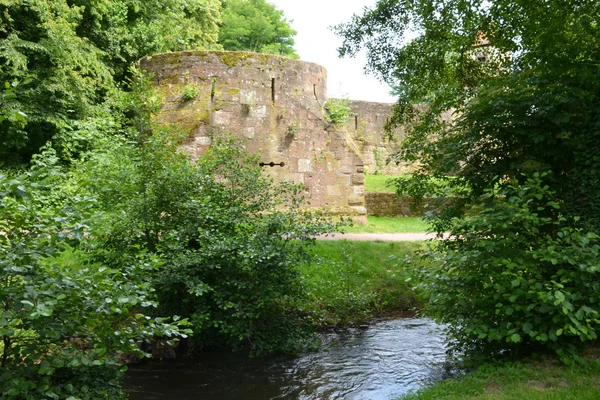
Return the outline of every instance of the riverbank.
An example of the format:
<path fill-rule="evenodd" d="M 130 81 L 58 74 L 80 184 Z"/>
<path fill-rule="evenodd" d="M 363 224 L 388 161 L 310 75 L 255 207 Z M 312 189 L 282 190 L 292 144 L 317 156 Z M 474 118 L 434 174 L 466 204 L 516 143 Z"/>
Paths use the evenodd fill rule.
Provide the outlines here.
<path fill-rule="evenodd" d="M 365 324 L 370 318 L 394 312 L 411 310 L 418 306 L 417 296 L 406 283 L 407 272 L 417 261 L 411 259 L 411 254 L 425 246 L 424 242 L 369 242 L 341 240 L 343 241 L 318 241 L 312 249 L 313 261 L 302 266 L 301 272 L 309 294 L 305 305 L 315 325 L 319 328 Z"/>
<path fill-rule="evenodd" d="M 398 400 L 462 400 L 467 399 L 490 400 L 595 400 L 600 399 L 600 361 L 598 357 L 598 346 L 589 349 L 585 363 L 571 366 L 566 366 L 554 360 L 538 361 L 527 361 L 502 364 L 489 364 L 482 366 L 475 371 L 464 376 L 443 381 L 433 386 L 399 398 Z"/>

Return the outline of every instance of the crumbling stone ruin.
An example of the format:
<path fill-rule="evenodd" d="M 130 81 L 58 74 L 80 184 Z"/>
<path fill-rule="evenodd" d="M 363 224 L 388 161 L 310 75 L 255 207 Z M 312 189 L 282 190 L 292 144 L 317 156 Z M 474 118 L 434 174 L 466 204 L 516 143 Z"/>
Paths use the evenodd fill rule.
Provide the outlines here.
<path fill-rule="evenodd" d="M 324 105 L 327 100 L 326 69 L 316 64 L 271 55 L 246 52 L 188 51 L 155 55 L 140 60 L 141 68 L 153 74 L 155 82 L 164 99 L 162 110 L 158 117 L 160 122 L 179 126 L 189 132 L 189 139 L 183 146 L 192 158 L 197 158 L 210 146 L 214 135 L 229 131 L 244 142 L 249 153 L 260 153 L 262 163 L 277 180 L 291 180 L 304 184 L 310 197 L 310 207 L 328 208 L 332 212 L 361 219 L 366 216 L 364 189 L 364 172 L 396 173 L 400 168 L 396 166 L 385 166 L 385 161 L 394 144 L 384 139 L 383 126 L 391 113 L 391 104 L 364 102 L 350 102 L 352 115 L 343 127 L 326 123 Z"/>

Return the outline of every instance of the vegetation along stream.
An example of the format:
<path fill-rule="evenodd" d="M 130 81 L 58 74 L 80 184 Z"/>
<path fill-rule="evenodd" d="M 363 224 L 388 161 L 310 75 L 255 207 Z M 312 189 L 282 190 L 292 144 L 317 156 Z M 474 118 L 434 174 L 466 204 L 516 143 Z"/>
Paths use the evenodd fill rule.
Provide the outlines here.
<path fill-rule="evenodd" d="M 126 375 L 124 385 L 132 400 L 173 399 L 183 400 L 188 399 L 216 400 L 239 399 L 367 399 L 371 400 L 392 399 L 440 378 L 444 372 L 445 351 L 443 335 L 438 326 L 428 319 L 418 318 L 406 318 L 380 321 L 364 329 L 354 328 L 341 332 L 330 332 L 322 334 L 323 345 L 321 351 L 302 355 L 296 358 L 276 357 L 257 359 L 247 359 L 242 355 L 215 353 L 204 353 L 199 360 L 168 363 L 152 363 L 131 367 Z"/>

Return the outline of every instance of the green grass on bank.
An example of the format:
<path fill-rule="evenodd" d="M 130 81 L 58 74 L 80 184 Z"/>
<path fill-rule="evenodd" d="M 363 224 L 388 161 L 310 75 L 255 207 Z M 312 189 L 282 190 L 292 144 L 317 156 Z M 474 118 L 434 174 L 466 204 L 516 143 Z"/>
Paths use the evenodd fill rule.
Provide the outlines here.
<path fill-rule="evenodd" d="M 344 228 L 344 232 L 351 233 L 409 233 L 428 232 L 428 225 L 426 221 L 419 217 L 401 217 L 397 218 L 389 217 L 383 217 L 367 216 L 367 224 L 355 224 L 351 227 Z"/>
<path fill-rule="evenodd" d="M 600 360 L 595 359 L 584 365 L 566 366 L 548 361 L 543 362 L 515 363 L 507 365 L 486 365 L 471 373 L 461 377 L 441 382 L 434 386 L 400 398 L 404 400 L 462 400 L 467 399 L 490 400 L 600 400 Z"/>
<path fill-rule="evenodd" d="M 415 295 L 405 282 L 406 272 L 410 265 L 402 258 L 425 246 L 420 242 L 385 243 L 381 242 L 360 242 L 341 240 L 343 241 L 318 241 L 313 249 L 314 261 L 304 266 L 302 272 L 310 297 L 308 306 L 318 326 L 334 326 L 361 323 L 378 314 L 411 309 L 417 305 Z"/>
<path fill-rule="evenodd" d="M 379 193 L 382 192 L 395 193 L 395 187 L 386 185 L 391 178 L 395 178 L 398 176 L 388 175 L 373 175 L 365 174 L 365 192 L 375 192 Z"/>

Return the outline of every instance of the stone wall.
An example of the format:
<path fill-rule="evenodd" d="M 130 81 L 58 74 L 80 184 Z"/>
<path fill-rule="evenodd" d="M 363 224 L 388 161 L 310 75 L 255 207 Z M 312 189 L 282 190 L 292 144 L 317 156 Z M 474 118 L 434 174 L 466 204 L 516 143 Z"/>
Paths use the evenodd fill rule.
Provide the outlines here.
<path fill-rule="evenodd" d="M 369 215 L 384 217 L 399 217 L 424 216 L 427 211 L 435 211 L 441 207 L 449 207 L 456 199 L 452 197 L 444 198 L 424 198 L 422 202 L 417 206 L 411 205 L 411 198 L 407 196 L 403 197 L 399 197 L 394 193 L 366 193 L 365 197 L 367 213 Z"/>
<path fill-rule="evenodd" d="M 276 180 L 292 180 L 305 185 L 313 207 L 325 208 L 341 214 L 362 216 L 366 214 L 364 195 L 364 169 L 361 150 L 345 128 L 334 128 L 325 122 L 323 106 L 327 98 L 326 70 L 319 65 L 271 55 L 245 52 L 223 52 L 190 51 L 160 54 L 140 60 L 141 68 L 154 74 L 155 83 L 164 99 L 162 110 L 158 118 L 161 123 L 178 126 L 189 132 L 189 138 L 184 147 L 192 158 L 198 158 L 211 144 L 214 136 L 226 132 L 231 132 L 244 143 L 250 153 L 259 154 L 263 163 L 275 163 L 275 167 L 267 167 Z M 191 99 L 183 93 L 198 94 Z"/>
<path fill-rule="evenodd" d="M 394 193 L 366 193 L 365 197 L 368 216 L 369 215 L 384 217 L 398 217 L 419 216 L 423 216 L 425 212 L 425 208 L 422 205 L 412 209 L 410 203 L 410 198 L 400 198 Z"/>
<path fill-rule="evenodd" d="M 351 111 L 351 115 L 345 126 L 346 130 L 350 133 L 360 150 L 365 167 L 366 173 L 376 174 L 397 175 L 406 173 L 411 171 L 411 166 L 404 163 L 397 164 L 393 163 L 388 164 L 387 159 L 394 152 L 405 137 L 405 131 L 401 128 L 394 129 L 390 138 L 386 133 L 384 127 L 392 114 L 393 103 L 381 103 L 351 100 L 349 104 Z"/>

